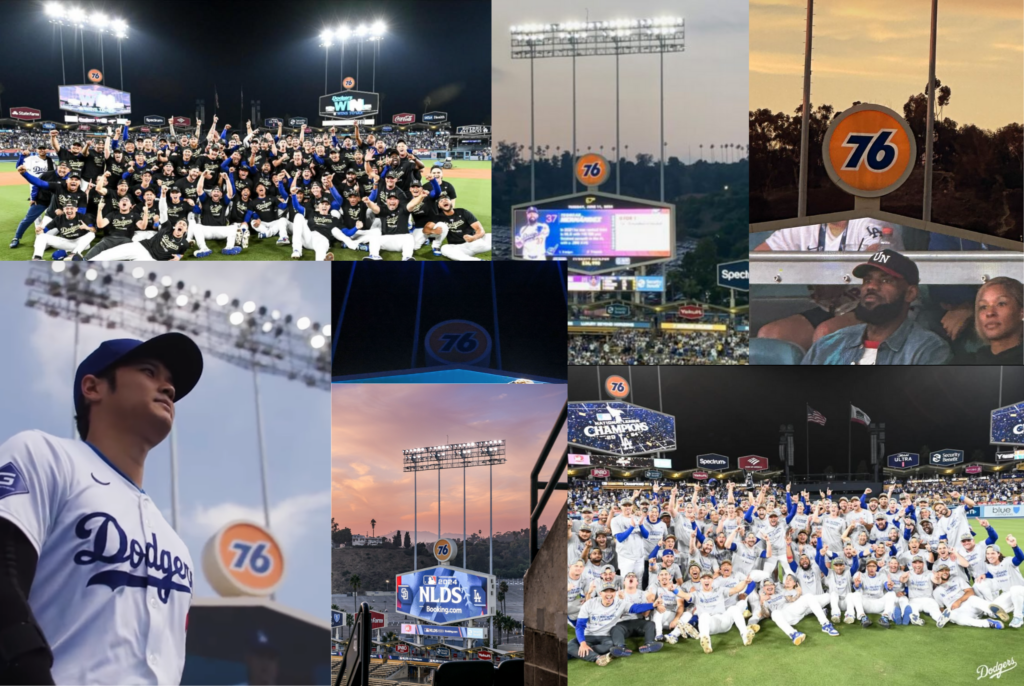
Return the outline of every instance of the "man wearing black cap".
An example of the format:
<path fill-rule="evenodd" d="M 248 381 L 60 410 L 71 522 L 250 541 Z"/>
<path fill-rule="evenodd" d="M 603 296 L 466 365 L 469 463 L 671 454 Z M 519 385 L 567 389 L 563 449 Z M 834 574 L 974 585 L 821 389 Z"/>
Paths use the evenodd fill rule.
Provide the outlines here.
<path fill-rule="evenodd" d="M 515 250 L 520 252 L 521 259 L 534 260 L 547 260 L 546 241 L 550 233 L 549 227 L 544 223 L 538 221 L 539 213 L 536 207 L 531 206 L 527 210 L 527 224 L 517 230 L 515 240 Z"/>
<path fill-rule="evenodd" d="M 146 341 L 119 339 L 104 342 L 78 366 L 72 395 L 80 440 L 59 438 L 36 430 L 19 433 L 0 446 L 0 547 L 5 561 L 0 576 L 0 682 L 29 684 L 58 683 L 120 684 L 125 683 L 180 683 L 185 657 L 186 627 L 193 586 L 192 559 L 186 546 L 142 487 L 147 455 L 169 434 L 175 415 L 175 405 L 195 387 L 203 370 L 202 354 L 190 337 L 170 332 Z"/>
<path fill-rule="evenodd" d="M 893 250 L 886 249 L 873 254 L 868 261 L 857 266 L 853 271 L 854 276 L 863 279 L 859 302 L 855 314 L 860 324 L 847 327 L 821 338 L 814 343 L 803 359 L 802 364 L 853 365 L 903 365 L 946 364 L 953 358 L 950 348 L 939 336 L 918 325 L 909 316 L 911 305 L 918 296 L 919 275 L 917 266 L 912 260 Z"/>

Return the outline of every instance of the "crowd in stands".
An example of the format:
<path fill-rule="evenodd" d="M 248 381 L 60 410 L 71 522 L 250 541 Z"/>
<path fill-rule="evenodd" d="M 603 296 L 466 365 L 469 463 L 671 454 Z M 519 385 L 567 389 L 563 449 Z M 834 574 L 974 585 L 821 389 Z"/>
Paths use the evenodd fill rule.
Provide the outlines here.
<path fill-rule="evenodd" d="M 749 356 L 749 340 L 746 332 L 738 332 L 730 327 L 726 332 L 691 332 L 679 333 L 663 332 L 657 333 L 632 329 L 624 329 L 605 335 L 569 334 L 569 365 L 737 365 L 746 364 Z"/>
<path fill-rule="evenodd" d="M 402 131 L 400 132 L 383 132 L 378 135 L 378 140 L 383 140 L 388 147 L 396 147 L 398 140 L 405 140 L 408 146 L 413 149 L 440 150 L 447 150 L 449 145 L 449 131 Z"/>
<path fill-rule="evenodd" d="M 947 497 L 950 491 L 961 491 L 979 504 L 1021 504 L 1024 499 L 1024 483 L 1019 472 L 1005 472 L 998 475 L 972 475 L 966 479 L 959 477 L 941 476 L 886 480 L 886 484 L 895 484 L 899 487 L 907 488 L 930 497 Z"/>

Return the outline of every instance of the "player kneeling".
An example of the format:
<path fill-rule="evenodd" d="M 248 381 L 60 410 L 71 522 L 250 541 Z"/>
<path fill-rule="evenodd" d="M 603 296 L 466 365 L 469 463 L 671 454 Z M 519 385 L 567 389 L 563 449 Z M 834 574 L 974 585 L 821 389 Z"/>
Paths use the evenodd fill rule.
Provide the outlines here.
<path fill-rule="evenodd" d="M 577 638 L 568 643 L 568 653 L 569 657 L 582 659 L 604 667 L 612 659 L 614 643 L 609 633 L 625 614 L 641 614 L 657 608 L 664 609 L 661 604 L 643 603 L 630 604 L 627 600 L 618 598 L 615 584 L 605 583 L 600 587 L 599 597 L 590 599 L 581 607 L 575 629 Z M 656 652 L 662 648 L 661 643 L 644 644 L 638 649 L 642 653 Z"/>

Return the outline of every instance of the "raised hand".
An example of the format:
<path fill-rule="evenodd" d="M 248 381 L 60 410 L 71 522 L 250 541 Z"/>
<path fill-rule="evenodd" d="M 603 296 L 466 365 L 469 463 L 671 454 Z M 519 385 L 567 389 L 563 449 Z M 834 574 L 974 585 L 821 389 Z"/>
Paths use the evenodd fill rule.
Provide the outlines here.
<path fill-rule="evenodd" d="M 985 528 L 989 528 L 989 523 L 988 521 L 984 519 L 980 519 L 979 522 L 980 525 Z"/>
<path fill-rule="evenodd" d="M 1007 535 L 1006 540 L 1009 546 L 1012 548 L 1017 546 L 1017 542 L 1015 537 L 1012 535 Z"/>

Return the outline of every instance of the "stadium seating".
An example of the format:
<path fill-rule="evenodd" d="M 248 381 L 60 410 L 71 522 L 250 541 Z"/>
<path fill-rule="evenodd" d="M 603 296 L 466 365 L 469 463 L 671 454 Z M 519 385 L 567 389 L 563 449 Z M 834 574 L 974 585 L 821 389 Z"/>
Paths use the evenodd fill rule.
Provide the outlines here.
<path fill-rule="evenodd" d="M 524 673 L 525 661 L 522 659 L 511 659 L 501 663 L 495 672 L 494 679 L 494 686 L 523 686 L 524 682 Z"/>
<path fill-rule="evenodd" d="M 752 338 L 750 342 L 750 358 L 751 364 L 764 365 L 799 365 L 805 354 L 802 348 L 794 343 L 785 340 L 764 338 Z"/>
<path fill-rule="evenodd" d="M 451 662 L 442 664 L 436 673 L 433 682 L 434 686 L 465 686 L 471 684 L 475 686 L 490 686 L 494 683 L 495 671 L 491 662 Z"/>

